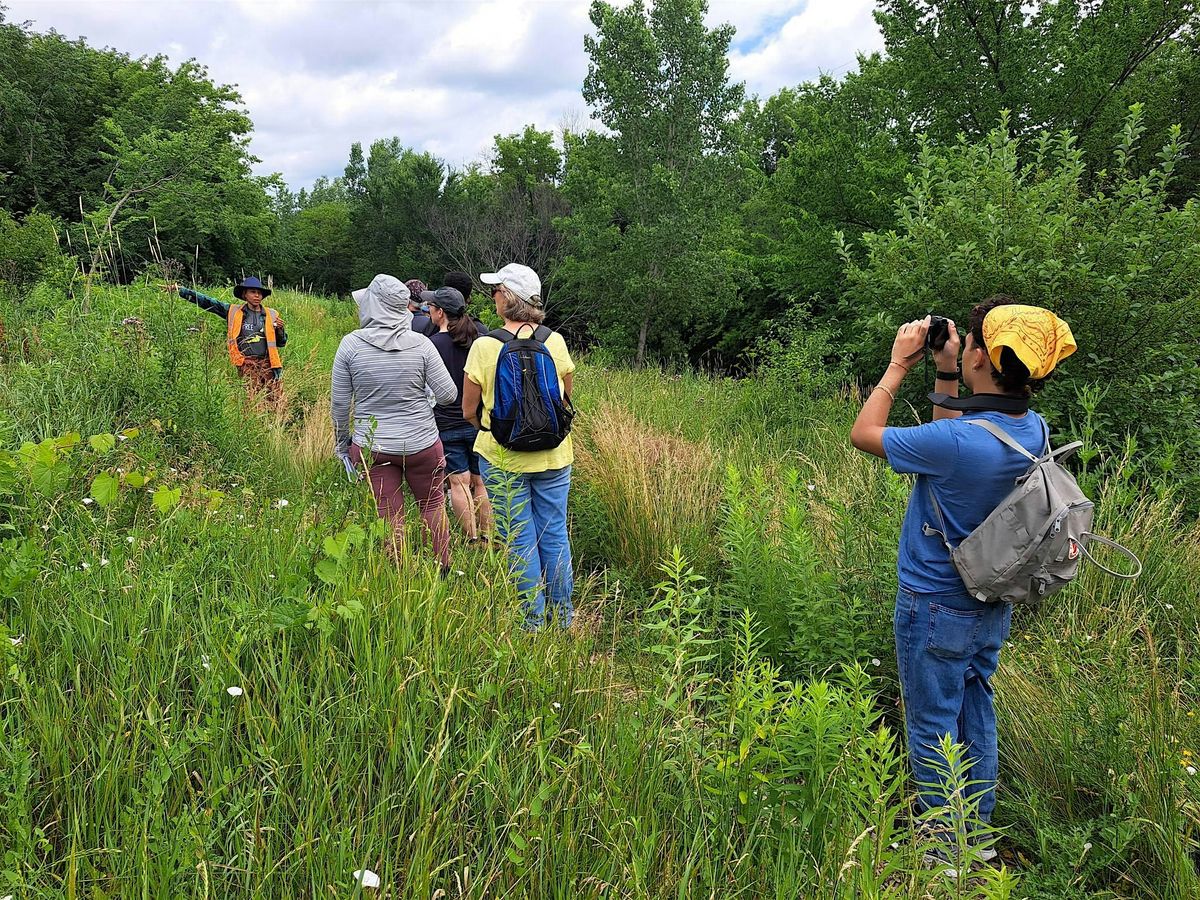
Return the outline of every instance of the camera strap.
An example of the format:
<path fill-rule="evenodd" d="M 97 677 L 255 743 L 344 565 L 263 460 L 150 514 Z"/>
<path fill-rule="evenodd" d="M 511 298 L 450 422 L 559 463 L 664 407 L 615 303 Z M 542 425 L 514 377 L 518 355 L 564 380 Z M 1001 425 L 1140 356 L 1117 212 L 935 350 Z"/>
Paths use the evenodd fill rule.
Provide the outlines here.
<path fill-rule="evenodd" d="M 960 398 L 943 393 L 933 392 L 928 395 L 929 400 L 936 406 L 960 412 L 990 411 L 1013 414 L 1021 414 L 1028 411 L 1030 403 L 1029 398 L 1003 394 L 982 393 Z"/>

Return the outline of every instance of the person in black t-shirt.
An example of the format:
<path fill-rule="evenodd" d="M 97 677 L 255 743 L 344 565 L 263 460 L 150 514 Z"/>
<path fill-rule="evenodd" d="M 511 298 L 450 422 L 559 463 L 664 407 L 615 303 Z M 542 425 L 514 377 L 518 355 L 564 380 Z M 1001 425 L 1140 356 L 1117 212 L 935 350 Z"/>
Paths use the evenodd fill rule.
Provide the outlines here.
<path fill-rule="evenodd" d="M 492 528 L 492 512 L 473 445 L 479 431 L 463 418 L 461 404 L 464 369 L 469 349 L 484 327 L 469 317 L 463 293 L 453 287 L 443 287 L 435 291 L 424 291 L 420 296 L 421 304 L 428 304 L 430 319 L 439 330 L 430 337 L 459 391 L 455 403 L 435 406 L 434 412 L 446 458 L 452 505 L 455 515 L 471 543 L 486 540 Z"/>

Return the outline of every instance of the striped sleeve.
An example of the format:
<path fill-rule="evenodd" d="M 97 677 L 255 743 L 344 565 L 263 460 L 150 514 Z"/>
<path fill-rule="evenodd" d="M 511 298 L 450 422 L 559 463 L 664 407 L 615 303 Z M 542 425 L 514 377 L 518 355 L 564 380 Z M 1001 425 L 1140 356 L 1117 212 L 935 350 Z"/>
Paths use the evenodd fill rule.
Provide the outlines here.
<path fill-rule="evenodd" d="M 350 364 L 353 353 L 343 341 L 336 352 L 332 369 L 331 396 L 331 413 L 333 422 L 335 453 L 340 455 L 348 451 L 351 440 L 350 410 L 353 393 L 353 380 Z"/>

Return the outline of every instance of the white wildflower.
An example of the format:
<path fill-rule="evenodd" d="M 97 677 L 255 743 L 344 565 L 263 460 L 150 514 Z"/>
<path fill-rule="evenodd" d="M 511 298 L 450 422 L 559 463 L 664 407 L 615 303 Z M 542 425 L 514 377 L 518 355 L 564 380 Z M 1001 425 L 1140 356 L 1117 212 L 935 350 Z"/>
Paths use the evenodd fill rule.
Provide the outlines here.
<path fill-rule="evenodd" d="M 290 504 L 288 500 L 284 498 L 281 498 L 276 501 L 274 505 L 276 509 L 281 509 L 286 507 Z"/>
<path fill-rule="evenodd" d="M 48 532 L 50 527 L 48 524 L 44 524 L 41 528 L 44 532 Z"/>
<path fill-rule="evenodd" d="M 561 704 L 558 702 L 553 702 L 552 705 L 553 709 L 557 710 L 561 708 Z"/>
<path fill-rule="evenodd" d="M 100 564 L 103 568 L 103 566 L 108 566 L 110 562 L 107 558 L 102 557 L 100 560 Z"/>
<path fill-rule="evenodd" d="M 125 539 L 127 543 L 132 545 L 135 541 L 135 537 L 131 535 L 126 537 L 126 539 Z"/>
<path fill-rule="evenodd" d="M 372 889 L 380 888 L 381 880 L 378 874 L 368 869 L 357 870 L 353 873 L 353 877 L 365 888 Z"/>
<path fill-rule="evenodd" d="M 83 505 L 88 506 L 93 505 L 95 501 L 90 497 L 86 497 L 82 499 Z"/>
<path fill-rule="evenodd" d="M 816 486 L 814 483 L 811 483 L 807 484 L 807 489 L 809 492 L 813 492 L 816 490 Z"/>
<path fill-rule="evenodd" d="M 1173 604 L 1168 603 L 1164 605 L 1167 610 L 1173 610 L 1174 608 Z"/>
<path fill-rule="evenodd" d="M 16 636 L 9 637 L 10 643 L 13 647 L 20 646 L 24 640 L 24 635 L 20 635 Z"/>
<path fill-rule="evenodd" d="M 201 663 L 202 667 L 206 670 L 211 670 L 211 664 L 209 655 L 206 654 L 202 654 L 201 659 Z"/>
<path fill-rule="evenodd" d="M 231 686 L 227 688 L 227 692 L 230 696 L 235 697 L 239 697 L 244 693 L 243 689 L 239 686 Z"/>
<path fill-rule="evenodd" d="M 1186 767 L 1186 771 L 1188 775 L 1195 775 L 1197 771 L 1195 766 L 1190 765 Z"/>
<path fill-rule="evenodd" d="M 89 563 L 85 561 L 81 563 L 81 569 L 86 571 L 87 570 L 91 568 L 90 563 Z"/>
<path fill-rule="evenodd" d="M 871 658 L 871 665 L 878 668 L 881 664 L 881 660 L 878 658 Z"/>

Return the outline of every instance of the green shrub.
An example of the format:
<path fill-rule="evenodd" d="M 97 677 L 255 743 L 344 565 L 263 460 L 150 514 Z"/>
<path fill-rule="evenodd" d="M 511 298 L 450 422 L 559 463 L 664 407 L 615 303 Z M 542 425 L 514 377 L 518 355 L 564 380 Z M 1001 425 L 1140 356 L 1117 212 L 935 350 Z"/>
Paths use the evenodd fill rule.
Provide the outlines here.
<path fill-rule="evenodd" d="M 40 279 L 48 270 L 56 268 L 63 260 L 59 247 L 53 220 L 45 214 L 31 214 L 20 223 L 7 211 L 0 209 L 0 280 L 18 288 L 24 287 Z"/>
<path fill-rule="evenodd" d="M 1200 500 L 1200 363 L 1195 340 L 1200 330 L 1200 201 L 1171 206 L 1172 173 L 1187 150 L 1178 128 L 1173 128 L 1151 171 L 1134 172 L 1132 161 L 1143 136 L 1141 108 L 1135 106 L 1118 140 L 1112 169 L 1089 181 L 1081 152 L 1071 134 L 1043 134 L 1032 148 L 1023 148 L 1002 123 L 984 142 L 937 149 L 925 142 L 899 205 L 896 230 L 864 234 L 862 259 L 843 246 L 846 288 L 840 307 L 844 346 L 855 351 L 858 374 L 872 378 L 882 369 L 898 324 L 931 312 L 947 315 L 964 327 L 972 305 L 997 292 L 1055 311 L 1071 325 L 1080 350 L 1060 367 L 1036 402 L 1058 432 L 1074 432 L 1081 414 L 1079 394 L 1090 386 L 1103 385 L 1090 416 L 1104 453 L 1118 453 L 1128 432 L 1136 436 L 1143 476 L 1161 475 L 1162 464 Z M 910 397 L 929 389 L 915 376 L 906 385 Z"/>

